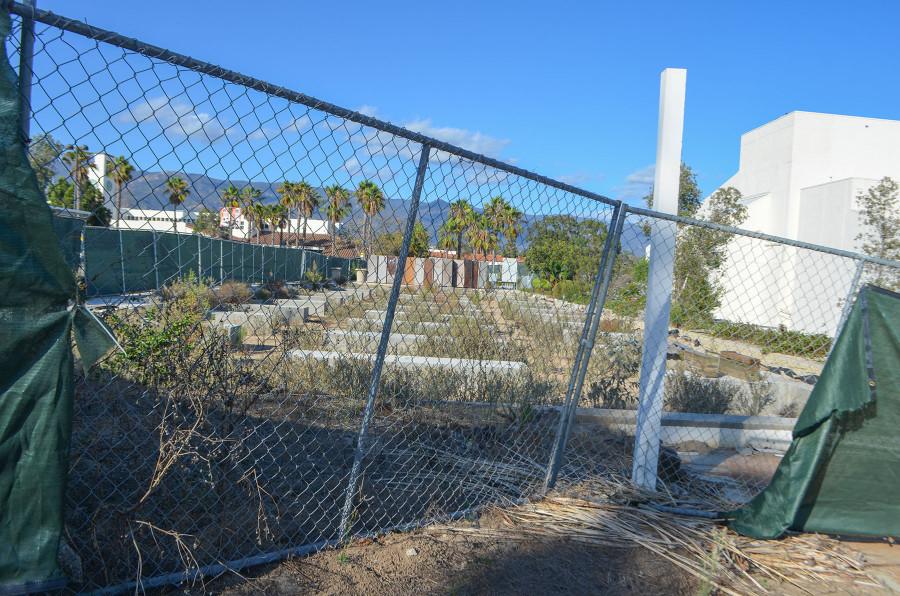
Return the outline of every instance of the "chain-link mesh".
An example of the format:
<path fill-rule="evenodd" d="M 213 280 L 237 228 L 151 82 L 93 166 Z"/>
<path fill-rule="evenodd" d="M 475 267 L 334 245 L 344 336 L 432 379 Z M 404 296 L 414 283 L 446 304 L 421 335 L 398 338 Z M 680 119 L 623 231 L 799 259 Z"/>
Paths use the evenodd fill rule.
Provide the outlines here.
<path fill-rule="evenodd" d="M 124 349 L 81 378 L 77 386 L 64 541 L 79 561 L 76 587 L 89 589 L 157 576 L 161 583 L 218 563 L 234 567 L 270 560 L 365 533 L 462 515 L 487 504 L 536 497 L 558 477 L 568 484 L 600 475 L 631 478 L 640 392 L 645 303 L 651 292 L 672 294 L 664 409 L 652 459 L 661 490 L 678 506 L 721 508 L 744 502 L 764 485 L 790 439 L 791 424 L 814 384 L 853 288 L 870 280 L 896 280 L 897 269 L 743 234 L 627 211 L 623 205 L 283 89 L 43 13 L 37 26 L 31 106 L 31 157 L 49 202 L 70 218 L 57 225 L 89 306 L 111 326 Z M 655 227 L 674 228 L 673 283 L 648 288 L 648 247 Z M 6 41 L 17 66 L 18 32 Z"/>
<path fill-rule="evenodd" d="M 619 254 L 588 372 L 578 418 L 586 423 L 575 427 L 563 471 L 577 472 L 586 465 L 592 473 L 636 475 L 643 468 L 674 506 L 725 511 L 746 502 L 766 486 L 791 441 L 793 425 L 817 381 L 834 338 L 861 284 L 872 282 L 895 288 L 898 270 L 797 243 L 778 242 L 739 230 L 705 225 L 680 218 L 659 219 L 641 210 L 627 215 Z M 648 344 L 645 305 L 652 293 L 671 297 L 665 357 L 656 361 L 642 349 Z M 671 262 L 672 276 L 654 287 L 650 270 L 652 234 L 671 234 L 674 243 L 659 242 L 658 262 Z M 634 438 L 643 415 L 652 420 L 653 374 L 662 375 L 662 412 L 643 442 Z M 600 450 L 618 451 L 619 457 L 599 462 L 590 455 Z M 597 424 L 608 430 L 598 434 Z"/>
<path fill-rule="evenodd" d="M 79 265 L 86 302 L 110 325 L 126 352 L 114 354 L 77 383 L 65 541 L 81 562 L 80 587 L 91 589 L 226 562 L 236 565 L 366 532 L 458 515 L 489 503 L 536 496 L 542 487 L 588 296 L 600 261 L 612 206 L 594 198 L 517 173 L 341 118 L 325 111 L 50 25 L 38 24 L 35 47 L 30 151 L 51 204 L 86 221 Z M 405 266 L 401 264 L 403 233 L 414 209 L 417 169 L 422 150 L 428 150 Z M 583 241 L 574 255 L 555 255 L 547 238 Z M 532 292 L 532 279 L 562 279 L 554 295 Z M 371 412 L 366 406 L 377 366 L 381 368 Z M 401 289 L 391 305 L 391 284 L 397 278 Z M 382 333 L 392 311 L 391 335 Z"/>

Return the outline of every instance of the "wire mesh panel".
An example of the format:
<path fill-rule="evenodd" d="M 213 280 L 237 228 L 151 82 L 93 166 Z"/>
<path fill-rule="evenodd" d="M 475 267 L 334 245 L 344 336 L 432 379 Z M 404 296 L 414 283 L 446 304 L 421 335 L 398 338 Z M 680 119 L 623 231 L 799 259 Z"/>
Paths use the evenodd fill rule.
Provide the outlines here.
<path fill-rule="evenodd" d="M 509 502 L 537 495 L 542 488 L 587 303 L 602 254 L 612 206 L 566 192 L 436 150 L 425 168 L 421 203 L 410 233 L 409 254 L 404 264 L 397 257 L 409 214 L 404 210 L 386 211 L 369 260 L 369 276 L 399 280 L 400 286 L 372 421 L 363 440 L 362 469 L 345 530 L 352 533 L 410 524 L 460 514 L 492 502 Z M 347 356 L 369 362 L 377 348 L 392 305 L 383 298 L 356 311 L 329 333 Z M 537 279 L 526 285 L 518 277 L 518 262 L 529 260 Z"/>
<path fill-rule="evenodd" d="M 672 305 L 658 458 L 659 487 L 678 504 L 740 504 L 765 484 L 790 435 L 791 422 L 814 384 L 853 288 L 870 280 L 896 279 L 896 269 L 726 230 L 629 211 L 613 201 L 275 86 L 39 11 L 31 104 L 31 161 L 50 204 L 88 223 L 79 246 L 77 226 L 57 223 L 93 311 L 109 324 L 124 349 L 82 376 L 77 384 L 65 540 L 80 561 L 77 588 L 178 581 L 195 573 L 268 561 L 365 533 L 461 515 L 485 505 L 536 497 L 558 477 L 569 484 L 598 475 L 630 476 L 639 401 L 645 306 L 648 294 L 671 291 Z M 648 288 L 648 239 L 662 225 L 675 230 L 672 286 Z M 16 36 L 6 40 L 18 65 Z"/>
<path fill-rule="evenodd" d="M 765 487 L 790 442 L 794 422 L 816 383 L 846 307 L 861 282 L 856 273 L 861 261 L 821 251 L 754 237 L 733 229 L 721 229 L 629 212 L 597 341 L 587 374 L 580 418 L 590 425 L 572 435 L 563 472 L 575 477 L 587 470 L 629 477 L 636 465 L 653 465 L 658 487 L 677 505 L 722 510 L 742 504 Z M 633 453 L 641 399 L 650 399 L 650 392 L 640 386 L 652 377 L 641 365 L 653 361 L 644 355 L 647 299 L 654 291 L 671 297 L 661 420 L 649 448 L 655 453 Z M 674 249 L 657 257 L 673 262 L 672 283 L 659 287 L 649 286 L 650 236 L 665 225 L 675 233 Z M 618 450 L 621 457 L 592 459 L 590 453 Z M 592 432 L 597 423 L 607 429 L 605 433 Z"/>

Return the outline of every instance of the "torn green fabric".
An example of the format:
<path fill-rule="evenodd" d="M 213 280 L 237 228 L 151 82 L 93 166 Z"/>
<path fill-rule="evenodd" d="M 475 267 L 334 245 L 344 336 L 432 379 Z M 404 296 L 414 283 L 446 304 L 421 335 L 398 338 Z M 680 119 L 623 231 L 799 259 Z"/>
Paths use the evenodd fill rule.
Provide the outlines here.
<path fill-rule="evenodd" d="M 777 538 L 789 530 L 867 536 L 900 536 L 900 433 L 900 295 L 867 285 L 862 289 L 817 383 L 795 427 L 791 446 L 777 469 L 769 486 L 746 506 L 726 515 L 733 518 L 729 526 L 740 533 L 757 538 Z"/>
<path fill-rule="evenodd" d="M 110 334 L 87 312 L 69 305 L 76 296 L 76 280 L 55 232 L 51 214 L 29 163 L 19 129 L 19 95 L 15 74 L 9 66 L 5 43 L 0 45 L 0 212 L 4 215 L 0 235 L 0 426 L 0 594 L 54 589 L 66 583 L 57 565 L 57 553 L 63 522 L 63 506 L 72 415 L 73 379 L 72 328 L 76 326 L 80 352 L 86 369 L 113 345 Z M 0 33 L 4 42 L 10 31 L 10 16 L 6 10 L 0 10 Z"/>

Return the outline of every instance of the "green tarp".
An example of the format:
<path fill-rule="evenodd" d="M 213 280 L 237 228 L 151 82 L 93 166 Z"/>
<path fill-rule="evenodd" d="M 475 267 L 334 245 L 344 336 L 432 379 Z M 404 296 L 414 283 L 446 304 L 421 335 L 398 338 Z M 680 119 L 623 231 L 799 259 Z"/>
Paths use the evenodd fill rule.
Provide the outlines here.
<path fill-rule="evenodd" d="M 65 584 L 56 560 L 63 522 L 63 506 L 72 414 L 74 356 L 71 349 L 71 334 L 74 329 L 82 361 L 88 366 L 112 344 L 109 334 L 88 312 L 71 302 L 76 296 L 76 281 L 72 266 L 78 224 L 61 221 L 55 228 L 50 210 L 28 162 L 19 127 L 19 96 L 15 75 L 9 65 L 5 43 L 0 43 L 0 211 L 4 219 L 0 231 L 0 594 L 55 589 Z M 0 9 L 0 37 L 5 41 L 10 31 L 9 12 Z M 55 232 L 61 232 L 66 243 L 61 243 Z"/>
<path fill-rule="evenodd" d="M 777 538 L 789 530 L 851 535 L 900 537 L 900 295 L 871 286 L 862 289 L 826 363 L 822 373 L 793 431 L 793 441 L 768 487 L 747 505 L 731 514 L 730 527 L 740 533 L 757 538 Z"/>
<path fill-rule="evenodd" d="M 88 297 L 154 290 L 189 274 L 217 283 L 232 279 L 250 283 L 262 283 L 273 279 L 292 282 L 303 281 L 308 270 L 314 266 L 323 277 L 329 275 L 331 267 L 340 268 L 344 278 L 350 279 L 352 259 L 325 256 L 315 252 L 279 246 L 255 245 L 192 234 L 176 234 L 171 232 L 136 230 L 120 230 L 98 227 L 86 227 L 84 231 L 84 261 L 86 290 Z M 55 222 L 58 235 L 63 235 L 67 224 Z"/>

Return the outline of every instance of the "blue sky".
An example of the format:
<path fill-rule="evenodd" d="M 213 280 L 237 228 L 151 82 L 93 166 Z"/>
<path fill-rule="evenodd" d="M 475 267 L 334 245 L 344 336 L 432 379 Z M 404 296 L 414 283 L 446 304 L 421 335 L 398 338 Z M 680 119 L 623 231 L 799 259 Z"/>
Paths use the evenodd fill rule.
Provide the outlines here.
<path fill-rule="evenodd" d="M 136 2 L 39 0 L 40 7 L 154 43 L 404 125 L 616 198 L 638 201 L 648 188 L 655 152 L 659 74 L 667 65 L 689 69 L 683 158 L 696 169 L 703 192 L 711 191 L 737 169 L 740 134 L 792 110 L 805 110 L 900 119 L 900 37 L 896 32 L 900 3 L 891 0 L 740 2 L 730 0 L 667 2 L 421 2 L 296 2 L 176 1 Z"/>

